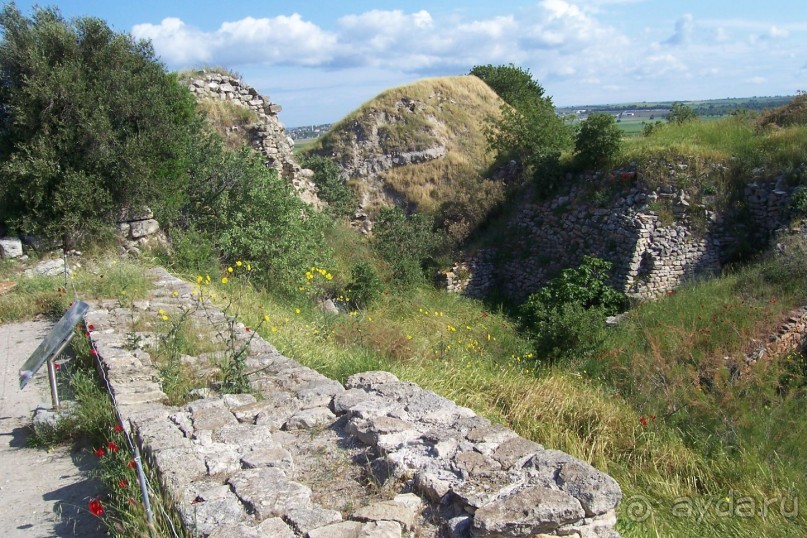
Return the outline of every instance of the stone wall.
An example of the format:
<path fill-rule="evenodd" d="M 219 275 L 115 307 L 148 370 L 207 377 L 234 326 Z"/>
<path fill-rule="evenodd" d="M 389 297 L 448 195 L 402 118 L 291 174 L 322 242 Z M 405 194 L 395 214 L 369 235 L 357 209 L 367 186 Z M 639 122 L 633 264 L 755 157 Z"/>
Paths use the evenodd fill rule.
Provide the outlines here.
<path fill-rule="evenodd" d="M 293 184 L 300 198 L 319 209 L 322 203 L 317 196 L 317 189 L 312 180 L 313 171 L 302 169 L 293 156 L 294 141 L 288 136 L 277 116 L 282 109 L 280 105 L 271 102 L 268 96 L 260 95 L 256 89 L 234 77 L 216 72 L 210 72 L 188 78 L 188 87 L 197 99 L 219 100 L 228 102 L 256 113 L 259 119 L 257 123 L 247 127 L 247 134 L 253 146 L 261 155 L 268 167 L 275 169 L 285 178 Z"/>
<path fill-rule="evenodd" d="M 224 322 L 225 316 L 208 305 L 207 314 L 195 307 L 191 286 L 159 269 L 152 272 L 156 287 L 149 300 L 136 302 L 131 311 L 112 300 L 93 303 L 86 317 L 87 326 L 125 423 L 177 506 L 183 523 L 192 535 L 204 537 L 382 537 L 459 538 L 551 536 L 615 537 L 615 509 L 622 496 L 615 480 L 577 459 L 527 440 L 435 394 L 385 372 L 367 372 L 349 377 L 344 386 L 283 356 L 258 336 L 250 339 L 247 327 L 238 326 L 242 340 L 250 344 L 246 361 L 256 395 L 219 395 L 210 390 L 197 391 L 203 398 L 179 407 L 167 406 L 155 365 L 145 349 L 159 337 L 149 331 L 133 333 L 133 319 L 142 328 L 165 313 L 173 318 L 184 308 L 198 324 Z M 182 363 L 195 372 L 210 373 L 218 366 L 214 356 L 182 357 Z"/>
<path fill-rule="evenodd" d="M 494 286 L 511 300 L 522 301 L 562 269 L 579 265 L 584 255 L 591 255 L 613 262 L 613 285 L 634 298 L 645 299 L 657 297 L 694 278 L 719 272 L 724 262 L 738 247 L 742 239 L 761 246 L 774 231 L 787 223 L 789 199 L 793 191 L 779 178 L 775 180 L 751 182 L 745 189 L 743 204 L 746 211 L 744 219 L 729 218 L 715 212 L 705 203 L 695 203 L 686 190 L 669 185 L 653 190 L 630 186 L 614 190 L 608 201 L 597 200 L 597 191 L 586 185 L 574 187 L 566 194 L 544 202 L 523 202 L 509 219 L 505 238 L 501 245 L 480 252 L 457 264 L 439 278 L 448 290 L 476 297 L 483 296 Z M 635 173 L 621 172 L 614 175 L 634 181 Z"/>

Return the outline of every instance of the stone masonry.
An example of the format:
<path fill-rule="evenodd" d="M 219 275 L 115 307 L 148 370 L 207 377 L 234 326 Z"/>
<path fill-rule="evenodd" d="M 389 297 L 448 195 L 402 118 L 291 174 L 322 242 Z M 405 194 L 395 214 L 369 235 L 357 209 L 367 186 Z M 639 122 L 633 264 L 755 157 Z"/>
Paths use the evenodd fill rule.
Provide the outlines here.
<path fill-rule="evenodd" d="M 115 300 L 94 302 L 85 320 L 127 427 L 159 475 L 165 490 L 175 502 L 184 526 L 196 536 L 209 537 L 434 537 L 521 537 L 536 536 L 617 537 L 614 527 L 621 490 L 613 479 L 580 460 L 530 441 L 439 396 L 385 372 L 366 372 L 349 377 L 344 386 L 279 354 L 270 344 L 255 335 L 250 341 L 247 362 L 255 394 L 220 395 L 206 389 L 201 398 L 179 408 L 166 405 L 158 373 L 145 345 L 158 337 L 149 332 L 132 333 L 132 319 L 156 319 L 160 308 L 172 316 L 194 304 L 190 285 L 157 268 L 151 275 L 157 286 L 149 300 L 136 302 L 130 311 Z M 216 369 L 216 360 L 209 356 L 182 357 L 182 362 L 200 374 Z M 208 305 L 206 316 L 195 310 L 198 323 L 224 321 L 224 314 Z M 250 332 L 239 326 L 246 340 Z"/>
<path fill-rule="evenodd" d="M 207 72 L 200 75 L 193 75 L 188 80 L 188 87 L 197 99 L 218 100 L 226 101 L 240 107 L 254 111 L 260 119 L 257 123 L 248 127 L 247 131 L 253 146 L 260 154 L 267 166 L 278 170 L 281 176 L 291 182 L 302 200 L 318 208 L 323 204 L 317 196 L 317 188 L 312 181 L 313 171 L 306 169 L 302 169 L 293 156 L 294 142 L 287 134 L 277 115 L 282 109 L 280 105 L 271 102 L 268 96 L 260 95 L 257 90 L 237 78 L 217 72 Z"/>
<path fill-rule="evenodd" d="M 729 219 L 702 204 L 695 204 L 686 190 L 668 185 L 651 190 L 629 185 L 620 190 L 605 204 L 594 202 L 590 188 L 577 186 L 564 195 L 542 202 L 523 202 L 509 219 L 507 239 L 495 248 L 483 249 L 461 261 L 438 278 L 448 290 L 482 298 L 494 287 L 512 300 L 523 301 L 562 269 L 579 265 L 584 255 L 591 255 L 613 262 L 612 285 L 634 298 L 651 299 L 675 289 L 688 280 L 719 272 L 723 263 L 737 246 L 738 238 L 744 236 L 761 245 L 775 230 L 787 224 L 789 200 L 793 191 L 780 178 L 770 181 L 760 180 L 750 183 L 745 189 L 743 199 L 748 216 L 742 224 L 727 224 Z M 635 179 L 636 172 L 623 172 L 612 175 Z"/>

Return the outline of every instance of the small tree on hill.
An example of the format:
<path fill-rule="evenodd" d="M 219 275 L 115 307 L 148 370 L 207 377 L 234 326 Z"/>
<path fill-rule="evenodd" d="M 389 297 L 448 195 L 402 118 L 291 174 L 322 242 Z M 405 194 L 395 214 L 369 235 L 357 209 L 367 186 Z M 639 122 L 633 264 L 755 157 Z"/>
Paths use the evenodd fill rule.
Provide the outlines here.
<path fill-rule="evenodd" d="M 611 114 L 597 113 L 591 115 L 581 123 L 575 141 L 575 148 L 578 162 L 585 167 L 595 167 L 603 165 L 614 158 L 619 153 L 622 139 L 622 133 Z"/>
<path fill-rule="evenodd" d="M 671 123 L 682 124 L 696 119 L 697 116 L 694 110 L 690 107 L 680 102 L 675 102 L 672 106 L 670 113 L 667 116 L 667 120 Z"/>
<path fill-rule="evenodd" d="M 482 66 L 474 66 L 468 74 L 476 76 L 482 80 L 498 94 L 500 98 L 510 105 L 516 107 L 529 103 L 536 103 L 544 100 L 544 89 L 533 78 L 529 70 L 520 68 L 512 64 L 495 66 L 490 64 Z"/>

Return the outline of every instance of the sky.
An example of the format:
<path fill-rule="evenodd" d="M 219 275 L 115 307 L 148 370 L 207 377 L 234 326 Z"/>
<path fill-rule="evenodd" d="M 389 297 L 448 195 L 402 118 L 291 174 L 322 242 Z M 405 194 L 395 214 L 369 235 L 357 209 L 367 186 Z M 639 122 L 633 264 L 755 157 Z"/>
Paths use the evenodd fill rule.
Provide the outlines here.
<path fill-rule="evenodd" d="M 16 4 L 27 15 L 35 4 L 57 6 L 65 17 L 95 16 L 104 19 L 114 30 L 152 41 L 157 55 L 169 70 L 216 65 L 226 66 L 283 108 L 279 118 L 288 127 L 335 122 L 385 89 L 428 77 L 466 74 L 475 65 L 512 63 L 531 72 L 557 106 L 778 95 L 790 95 L 807 88 L 807 0 L 485 0 L 376 1 L 154 0 L 131 2 L 78 0 L 22 1 Z"/>

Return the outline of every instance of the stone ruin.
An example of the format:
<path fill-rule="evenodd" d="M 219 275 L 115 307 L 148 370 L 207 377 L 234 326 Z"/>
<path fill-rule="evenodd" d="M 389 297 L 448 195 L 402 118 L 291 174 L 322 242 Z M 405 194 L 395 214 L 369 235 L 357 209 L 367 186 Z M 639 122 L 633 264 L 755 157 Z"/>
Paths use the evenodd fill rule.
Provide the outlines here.
<path fill-rule="evenodd" d="M 322 203 L 317 195 L 318 190 L 312 181 L 313 171 L 301 168 L 293 156 L 294 141 L 286 134 L 285 128 L 279 120 L 277 115 L 283 108 L 279 105 L 270 101 L 269 97 L 259 94 L 257 90 L 235 77 L 213 71 L 190 76 L 187 82 L 188 87 L 197 100 L 217 100 L 229 102 L 236 106 L 250 110 L 257 114 L 258 122 L 245 128 L 254 149 L 261 155 L 265 164 L 269 167 L 278 170 L 279 174 L 293 185 L 299 197 L 304 201 L 317 208 L 322 208 Z"/>
<path fill-rule="evenodd" d="M 386 537 L 515 538 L 533 536 L 618 537 L 614 528 L 621 489 L 611 477 L 560 451 L 548 449 L 412 383 L 404 382 L 387 372 L 366 372 L 351 376 L 343 385 L 283 356 L 257 335 L 249 339 L 248 365 L 255 394 L 218 395 L 203 390 L 203 398 L 179 407 L 167 406 L 154 363 L 143 345 L 157 340 L 153 332 L 132 333 L 131 320 L 140 317 L 156 319 L 160 308 L 170 314 L 194 304 L 190 285 L 157 268 L 150 274 L 157 284 L 150 300 L 135 302 L 131 311 L 113 300 L 93 302 L 85 320 L 124 421 L 177 508 L 184 526 L 196 537 L 286 537 L 333 538 Z M 217 367 L 212 356 L 181 357 L 184 365 L 201 374 Z M 209 307 L 203 320 L 197 307 L 194 322 L 226 322 L 224 314 Z M 239 333 L 247 340 L 249 332 L 242 325 Z"/>

